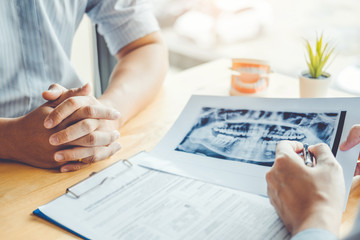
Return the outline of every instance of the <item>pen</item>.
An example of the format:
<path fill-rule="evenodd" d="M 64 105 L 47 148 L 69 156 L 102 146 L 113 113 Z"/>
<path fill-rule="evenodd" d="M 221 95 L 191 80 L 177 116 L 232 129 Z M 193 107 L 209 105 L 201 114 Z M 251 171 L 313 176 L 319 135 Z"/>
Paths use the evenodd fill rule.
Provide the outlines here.
<path fill-rule="evenodd" d="M 308 149 L 309 145 L 308 144 L 304 144 L 303 152 L 303 156 L 304 162 L 306 166 L 313 167 L 314 165 L 314 156 Z"/>

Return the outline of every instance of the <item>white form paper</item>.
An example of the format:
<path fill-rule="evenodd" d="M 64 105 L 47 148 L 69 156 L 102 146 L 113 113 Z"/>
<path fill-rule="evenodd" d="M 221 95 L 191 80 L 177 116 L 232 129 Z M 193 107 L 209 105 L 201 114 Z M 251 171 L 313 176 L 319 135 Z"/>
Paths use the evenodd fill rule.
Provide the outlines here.
<path fill-rule="evenodd" d="M 348 196 L 359 152 L 360 146 L 345 152 L 339 150 L 339 144 L 345 140 L 352 126 L 360 122 L 360 112 L 358 108 L 360 104 L 360 98 L 291 99 L 203 96 L 193 96 L 176 122 L 166 135 L 150 154 L 144 155 L 139 163 L 143 166 L 197 179 L 240 190 L 265 196 L 267 191 L 265 175 L 272 165 L 275 158 L 275 146 L 281 140 L 295 140 L 312 145 L 321 142 L 327 143 L 344 170 L 346 188 L 346 197 Z"/>
<path fill-rule="evenodd" d="M 81 192 L 81 196 L 77 199 L 68 193 L 43 206 L 39 207 L 40 211 L 57 222 L 90 239 L 145 239 L 149 240 L 176 239 L 265 239 L 289 239 L 290 235 L 267 199 L 259 196 L 237 191 L 227 188 L 173 175 L 150 170 L 136 166 L 128 168 L 120 161 L 110 167 L 93 176 L 93 182 L 103 183 L 90 187 L 86 180 L 77 185 L 74 193 Z"/>

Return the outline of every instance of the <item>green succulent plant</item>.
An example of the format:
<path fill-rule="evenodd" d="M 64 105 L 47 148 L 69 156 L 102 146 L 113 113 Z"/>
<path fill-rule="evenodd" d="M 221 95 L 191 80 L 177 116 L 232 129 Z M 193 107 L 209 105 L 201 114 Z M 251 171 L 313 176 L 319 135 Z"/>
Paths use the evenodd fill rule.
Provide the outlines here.
<path fill-rule="evenodd" d="M 327 42 L 323 43 L 323 34 L 321 34 L 321 36 L 316 38 L 316 44 L 314 48 L 313 48 L 308 40 L 306 40 L 306 48 L 308 56 L 308 60 L 307 58 L 306 60 L 308 66 L 309 72 L 312 78 L 318 78 L 323 75 L 323 70 L 326 64 L 333 53 L 334 51 L 334 47 L 329 47 L 329 43 Z"/>

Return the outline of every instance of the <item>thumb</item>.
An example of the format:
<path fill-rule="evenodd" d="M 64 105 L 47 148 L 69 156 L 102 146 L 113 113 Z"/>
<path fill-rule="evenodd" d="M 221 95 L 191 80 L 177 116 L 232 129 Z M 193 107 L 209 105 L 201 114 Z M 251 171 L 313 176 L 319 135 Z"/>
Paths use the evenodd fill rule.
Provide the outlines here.
<path fill-rule="evenodd" d="M 321 165 L 330 163 L 335 162 L 337 162 L 331 151 L 330 147 L 326 144 L 324 143 L 320 143 L 312 146 L 309 146 L 309 150 L 314 156 L 316 160 L 316 165 Z"/>
<path fill-rule="evenodd" d="M 90 94 L 91 92 L 91 88 L 89 84 L 88 83 L 83 86 L 79 88 L 75 88 L 71 89 L 68 90 L 62 87 L 64 89 L 60 96 L 53 100 L 52 101 L 50 104 L 50 106 L 55 107 L 68 98 L 76 96 L 86 96 Z"/>
<path fill-rule="evenodd" d="M 349 150 L 350 149 L 356 145 L 360 143 L 360 125 L 354 125 L 351 129 L 349 134 L 345 142 L 343 142 L 340 146 L 340 150 L 345 151 Z"/>
<path fill-rule="evenodd" d="M 58 84 L 52 84 L 47 90 L 42 93 L 42 97 L 46 100 L 49 101 L 53 101 L 59 98 L 63 92 L 67 91 L 67 89 L 62 86 Z"/>
<path fill-rule="evenodd" d="M 66 99 L 70 97 L 79 96 L 86 96 L 90 94 L 91 92 L 91 87 L 89 83 L 86 83 L 86 84 L 79 88 L 75 88 L 67 90 L 61 98 L 64 99 Z"/>

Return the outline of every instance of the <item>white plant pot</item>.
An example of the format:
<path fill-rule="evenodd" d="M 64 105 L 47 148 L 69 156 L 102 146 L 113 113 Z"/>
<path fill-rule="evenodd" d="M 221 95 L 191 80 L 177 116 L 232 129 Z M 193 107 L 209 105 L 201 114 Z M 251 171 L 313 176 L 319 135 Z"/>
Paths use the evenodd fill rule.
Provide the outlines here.
<path fill-rule="evenodd" d="M 300 91 L 300 97 L 305 98 L 317 98 L 326 97 L 329 88 L 331 83 L 331 75 L 327 73 L 323 73 L 322 78 L 318 78 L 316 79 L 307 77 L 308 72 L 304 71 L 299 75 Z"/>

